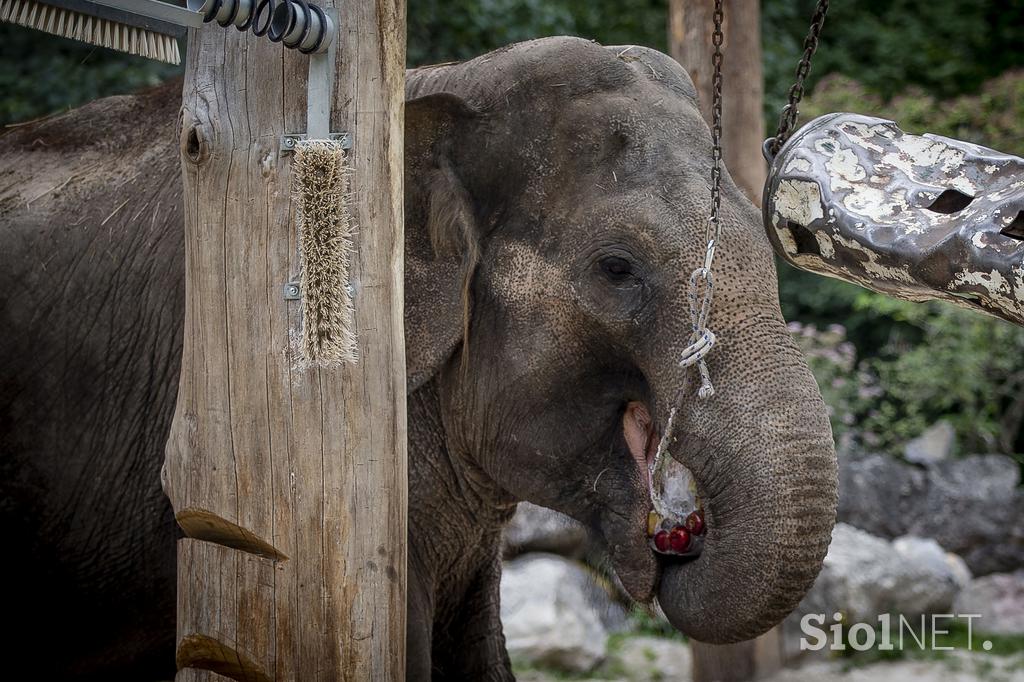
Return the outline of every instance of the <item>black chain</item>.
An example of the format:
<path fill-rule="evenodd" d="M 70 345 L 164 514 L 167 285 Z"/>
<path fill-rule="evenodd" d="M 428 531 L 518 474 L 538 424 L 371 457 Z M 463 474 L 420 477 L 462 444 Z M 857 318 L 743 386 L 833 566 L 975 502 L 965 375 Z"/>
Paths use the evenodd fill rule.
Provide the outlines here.
<path fill-rule="evenodd" d="M 712 57 L 713 72 L 712 83 L 712 120 L 711 124 L 712 142 L 711 199 L 711 213 L 706 230 L 707 250 L 704 267 L 709 271 L 714 254 L 714 249 L 720 234 L 720 210 L 721 198 L 720 193 L 722 158 L 721 138 L 722 134 L 722 64 L 723 60 L 722 47 L 724 41 L 723 26 L 723 0 L 715 0 L 713 19 L 714 26 L 712 36 L 712 43 L 714 50 Z"/>
<path fill-rule="evenodd" d="M 776 134 L 765 141 L 763 149 L 766 159 L 770 162 L 795 130 L 799 116 L 798 105 L 804 94 L 804 82 L 808 75 L 810 70 L 812 58 L 818 46 L 819 39 L 827 13 L 829 4 L 828 0 L 818 0 L 807 37 L 805 38 L 803 54 L 797 66 L 795 83 L 791 87 L 788 94 L 788 102 L 782 109 Z"/>

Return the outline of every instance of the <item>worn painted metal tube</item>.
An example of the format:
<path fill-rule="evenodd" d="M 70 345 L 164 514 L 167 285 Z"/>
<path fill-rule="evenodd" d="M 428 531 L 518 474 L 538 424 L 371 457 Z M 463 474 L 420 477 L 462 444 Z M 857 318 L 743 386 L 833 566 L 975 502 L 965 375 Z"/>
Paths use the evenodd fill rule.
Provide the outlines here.
<path fill-rule="evenodd" d="M 847 113 L 825 115 L 806 124 L 787 142 L 772 162 L 762 204 L 765 228 L 776 252 L 795 267 L 855 283 L 882 293 L 909 300 L 942 299 L 1024 325 L 1024 159 L 969 143 L 930 134 L 908 135 L 889 120 Z"/>

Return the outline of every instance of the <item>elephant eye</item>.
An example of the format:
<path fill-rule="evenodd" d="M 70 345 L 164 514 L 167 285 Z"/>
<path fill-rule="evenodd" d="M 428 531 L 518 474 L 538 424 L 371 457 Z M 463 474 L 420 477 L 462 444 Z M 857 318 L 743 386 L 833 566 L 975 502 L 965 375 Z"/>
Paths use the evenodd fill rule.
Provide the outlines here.
<path fill-rule="evenodd" d="M 601 270 L 609 280 L 616 283 L 620 283 L 628 281 L 634 278 L 630 262 L 620 257 L 610 256 L 601 259 L 600 264 Z"/>

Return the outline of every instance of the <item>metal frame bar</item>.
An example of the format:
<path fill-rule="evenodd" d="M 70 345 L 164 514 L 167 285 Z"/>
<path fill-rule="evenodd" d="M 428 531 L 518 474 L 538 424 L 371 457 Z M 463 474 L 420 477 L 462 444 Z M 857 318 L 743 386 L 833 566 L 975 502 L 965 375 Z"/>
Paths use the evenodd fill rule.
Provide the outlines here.
<path fill-rule="evenodd" d="M 104 6 L 151 19 L 183 27 L 199 28 L 205 23 L 201 13 L 156 0 L 91 0 L 84 3 Z"/>

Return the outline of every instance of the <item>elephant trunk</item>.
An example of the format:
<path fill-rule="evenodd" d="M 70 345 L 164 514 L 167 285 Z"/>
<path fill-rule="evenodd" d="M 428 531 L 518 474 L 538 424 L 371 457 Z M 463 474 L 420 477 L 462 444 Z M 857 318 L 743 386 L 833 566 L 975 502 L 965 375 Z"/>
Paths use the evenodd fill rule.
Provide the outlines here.
<path fill-rule="evenodd" d="M 709 400 L 696 400 L 683 407 L 672 455 L 691 471 L 704 498 L 708 532 L 702 555 L 687 563 L 667 563 L 658 590 L 658 602 L 672 624 L 696 640 L 718 644 L 746 640 L 760 635 L 783 619 L 799 602 L 816 577 L 829 544 L 837 506 L 837 462 L 826 410 L 815 381 L 780 318 L 774 315 L 737 337 L 723 340 L 709 358 L 717 395 Z M 672 387 L 665 385 L 656 390 L 659 396 L 671 395 Z"/>

